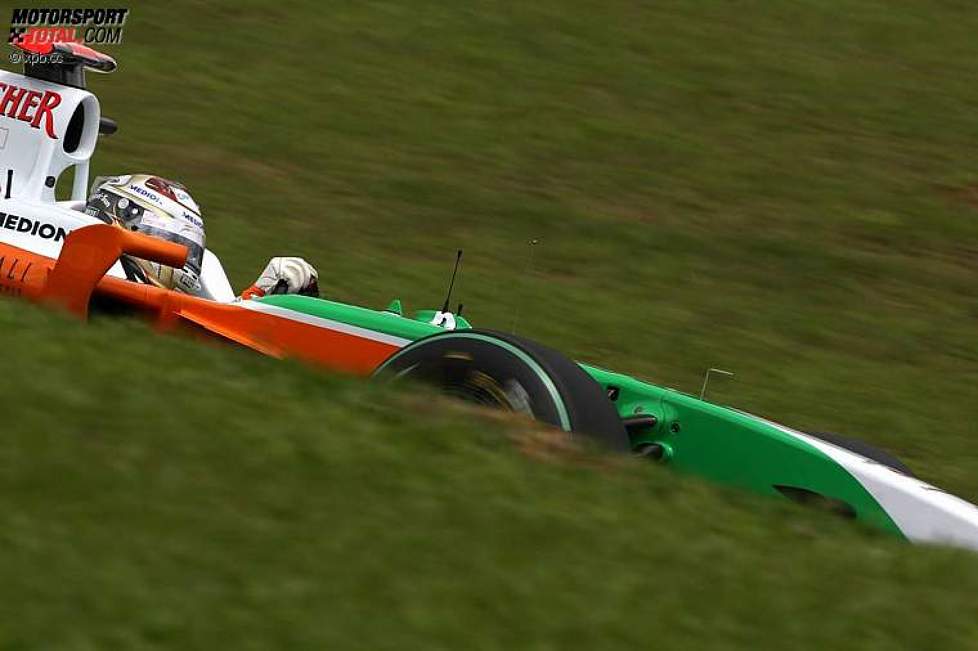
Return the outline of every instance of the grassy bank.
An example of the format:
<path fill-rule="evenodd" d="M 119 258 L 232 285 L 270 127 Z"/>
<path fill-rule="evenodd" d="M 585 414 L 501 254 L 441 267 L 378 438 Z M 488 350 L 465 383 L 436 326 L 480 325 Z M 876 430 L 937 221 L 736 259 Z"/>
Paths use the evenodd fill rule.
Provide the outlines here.
<path fill-rule="evenodd" d="M 394 394 L 360 381 L 326 376 L 294 365 L 153 333 L 132 322 L 96 322 L 88 327 L 5 301 L 0 304 L 0 327 L 18 343 L 5 354 L 4 444 L 0 447 L 0 595 L 0 644 L 5 648 L 342 648 L 347 649 L 570 648 L 766 648 L 968 649 L 978 635 L 973 597 L 978 587 L 978 559 L 971 553 L 915 547 L 789 503 L 722 490 L 664 470 L 569 447 L 552 433 L 411 394 Z"/>

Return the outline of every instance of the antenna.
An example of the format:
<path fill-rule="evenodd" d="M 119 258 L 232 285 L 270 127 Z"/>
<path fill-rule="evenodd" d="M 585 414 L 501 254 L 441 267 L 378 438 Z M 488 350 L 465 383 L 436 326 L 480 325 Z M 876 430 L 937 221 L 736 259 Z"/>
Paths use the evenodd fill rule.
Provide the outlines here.
<path fill-rule="evenodd" d="M 454 267 L 446 297 L 441 311 L 446 314 L 449 310 L 449 307 L 457 273 L 459 269 L 461 260 L 463 253 L 462 249 L 458 249 Z"/>
<path fill-rule="evenodd" d="M 709 368 L 706 372 L 700 394 L 700 400 L 705 400 L 706 393 L 709 380 L 711 373 L 721 374 L 732 378 L 735 374 L 732 372 L 717 368 Z"/>
<path fill-rule="evenodd" d="M 529 278 L 533 266 L 534 256 L 534 249 L 540 242 L 539 238 L 534 238 L 528 241 L 529 250 L 529 254 L 527 263 L 523 277 L 524 279 Z M 510 332 L 515 333 L 517 325 L 519 321 L 520 311 L 520 307 L 518 304 L 516 310 L 515 310 Z"/>

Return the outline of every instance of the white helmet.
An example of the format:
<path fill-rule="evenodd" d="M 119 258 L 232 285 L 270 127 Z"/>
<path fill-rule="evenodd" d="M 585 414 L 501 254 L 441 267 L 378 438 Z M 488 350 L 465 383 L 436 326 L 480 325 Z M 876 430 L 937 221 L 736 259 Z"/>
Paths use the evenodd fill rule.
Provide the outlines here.
<path fill-rule="evenodd" d="M 144 174 L 108 177 L 97 177 L 93 184 L 85 212 L 110 224 L 187 246 L 189 255 L 183 269 L 176 269 L 153 262 L 126 256 L 122 261 L 127 274 L 131 279 L 144 281 L 160 287 L 196 294 L 200 286 L 199 280 L 205 244 L 204 224 L 198 206 L 184 186 L 157 176 Z"/>

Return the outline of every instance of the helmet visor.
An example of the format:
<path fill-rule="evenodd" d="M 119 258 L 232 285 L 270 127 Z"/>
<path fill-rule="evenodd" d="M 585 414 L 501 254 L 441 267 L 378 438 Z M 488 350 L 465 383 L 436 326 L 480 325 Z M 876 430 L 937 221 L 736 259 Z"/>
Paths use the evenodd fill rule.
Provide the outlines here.
<path fill-rule="evenodd" d="M 185 268 L 195 274 L 200 275 L 204 252 L 205 238 L 203 229 L 194 224 L 181 219 L 163 218 L 157 215 L 152 211 L 146 211 L 136 230 L 141 233 L 186 246 L 188 250 L 188 254 Z"/>
<path fill-rule="evenodd" d="M 141 205 L 115 193 L 101 190 L 92 194 L 86 205 L 85 213 L 108 224 L 117 223 L 127 228 L 131 228 L 140 222 L 146 210 Z"/>

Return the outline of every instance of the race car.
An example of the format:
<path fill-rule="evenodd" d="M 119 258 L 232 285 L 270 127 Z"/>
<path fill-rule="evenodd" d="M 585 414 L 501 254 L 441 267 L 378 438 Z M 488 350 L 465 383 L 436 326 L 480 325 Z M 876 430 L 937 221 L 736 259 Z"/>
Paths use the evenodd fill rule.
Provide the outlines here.
<path fill-rule="evenodd" d="M 108 303 L 141 313 L 165 330 L 193 333 L 230 342 L 269 356 L 297 358 L 332 370 L 390 381 L 415 380 L 427 383 L 452 396 L 486 406 L 516 412 L 618 452 L 627 453 L 722 483 L 822 507 L 913 541 L 941 543 L 978 550 L 978 507 L 915 478 L 901 461 L 864 443 L 830 434 L 805 433 L 705 399 L 608 370 L 575 362 L 553 349 L 513 334 L 475 328 L 445 301 L 441 308 L 405 315 L 398 299 L 378 310 L 307 296 L 274 294 L 243 300 L 234 293 L 218 258 L 210 249 L 203 253 L 198 294 L 192 295 L 142 283 L 127 276 L 119 259 L 128 256 L 180 268 L 188 256 L 186 247 L 112 226 L 84 213 L 90 161 L 100 136 L 116 132 L 116 123 L 102 116 L 98 98 L 86 89 L 85 71 L 111 72 L 117 66 L 112 58 L 74 42 L 31 45 L 24 75 L 0 70 L 0 293 L 66 309 L 84 319 L 93 303 Z M 70 201 L 56 201 L 57 179 L 71 167 L 75 173 Z"/>

